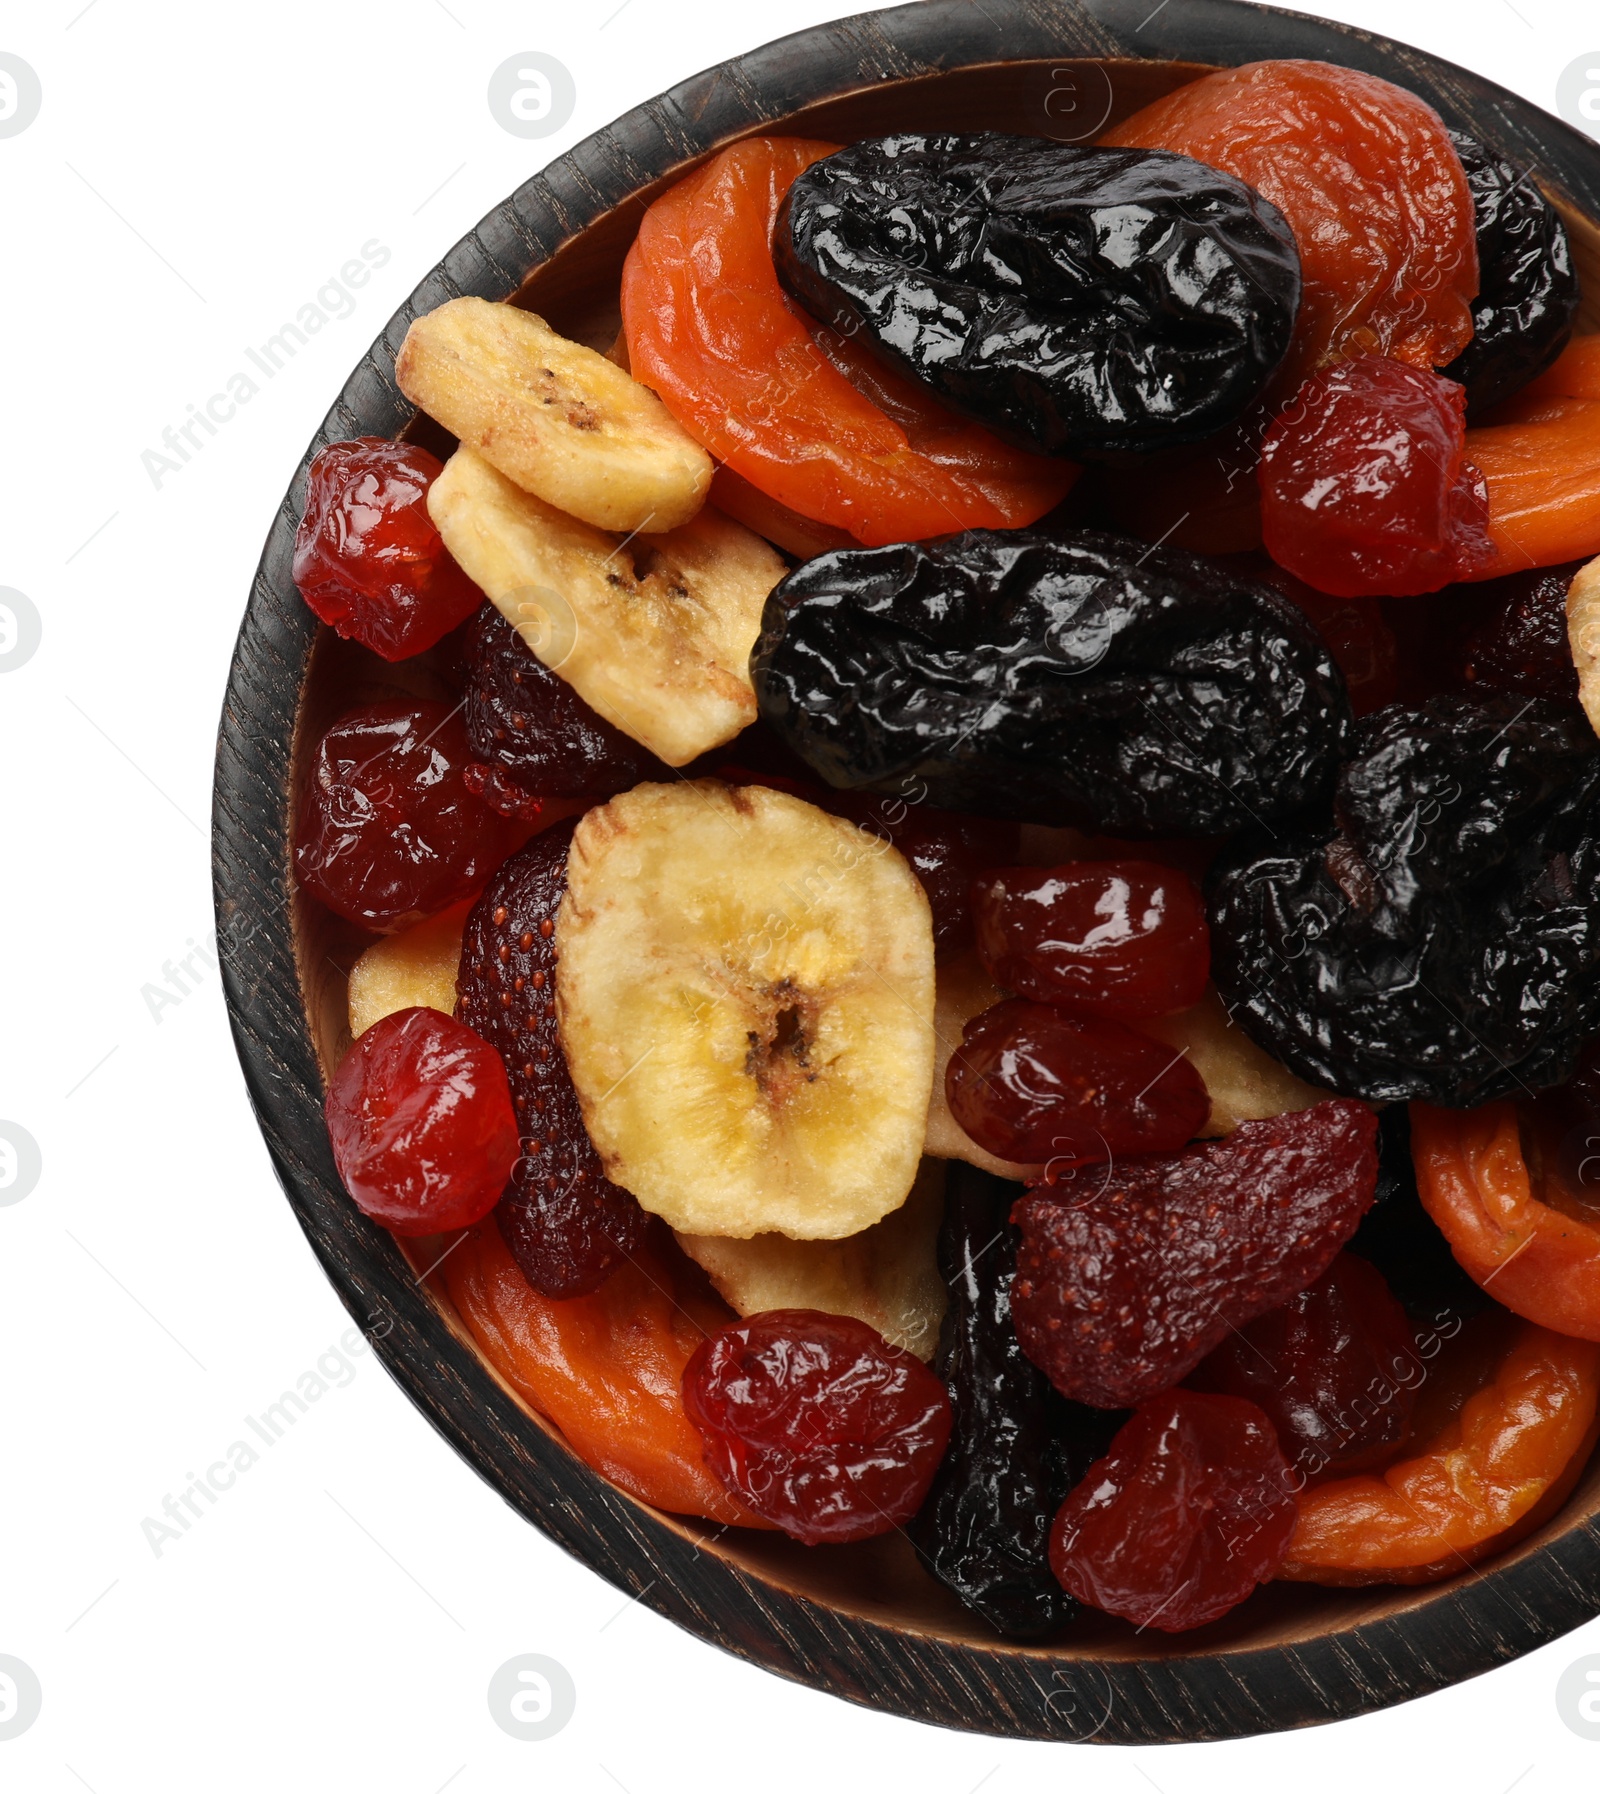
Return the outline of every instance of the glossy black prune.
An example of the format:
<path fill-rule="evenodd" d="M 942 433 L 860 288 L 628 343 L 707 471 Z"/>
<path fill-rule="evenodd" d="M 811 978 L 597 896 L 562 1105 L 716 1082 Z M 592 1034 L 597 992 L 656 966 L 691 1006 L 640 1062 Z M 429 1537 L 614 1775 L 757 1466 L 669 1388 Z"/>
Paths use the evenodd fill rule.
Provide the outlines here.
<path fill-rule="evenodd" d="M 1097 147 L 988 132 L 969 136 L 900 135 L 856 143 L 808 167 L 791 186 L 775 230 L 774 255 L 782 281 L 809 311 L 848 336 L 858 333 L 885 359 L 997 433 L 1028 447 L 1077 458 L 1153 451 L 1207 438 L 1234 420 L 1258 397 L 1288 350 L 1300 294 L 1300 259 L 1293 235 L 1278 208 L 1233 176 L 1170 151 Z"/>
<path fill-rule="evenodd" d="M 833 787 L 883 791 L 946 808 L 1053 825 L 1077 825 L 1126 837 L 1217 834 L 1288 815 L 1329 786 L 1351 715 L 1342 677 L 1308 617 L 1270 587 L 1197 556 L 1095 532 L 1073 530 L 1054 537 L 1022 531 L 975 531 L 937 541 L 828 553 L 792 572 L 770 595 L 750 668 L 764 721 Z"/>
<path fill-rule="evenodd" d="M 1470 413 L 1480 414 L 1548 369 L 1570 339 L 1579 299 L 1579 286 L 1563 221 L 1532 179 L 1464 133 L 1449 132 L 1467 176 L 1473 202 L 1480 269 L 1479 291 L 1473 303 L 1474 338 L 1454 361 L 1439 371 L 1467 388 Z"/>
<path fill-rule="evenodd" d="M 1462 677 L 1480 689 L 1543 697 L 1574 704 L 1578 702 L 1578 679 L 1569 643 L 1565 600 L 1573 578 L 1584 563 L 1579 561 L 1555 567 L 1530 569 L 1476 585 L 1471 593 L 1488 612 L 1468 636 L 1463 651 Z"/>
<path fill-rule="evenodd" d="M 1225 847 L 1208 878 L 1213 978 L 1235 1021 L 1268 1051 L 1310 1083 L 1366 1100 L 1417 1098 L 1461 1108 L 1561 1082 L 1600 1013 L 1600 747 L 1579 711 L 1513 695 L 1445 693 L 1415 711 L 1394 705 L 1360 720 L 1330 808 L 1291 832 L 1253 833 Z"/>
<path fill-rule="evenodd" d="M 571 686 L 544 665 L 493 605 L 486 602 L 469 622 L 463 648 L 467 672 L 464 719 L 469 746 L 500 775 L 484 795 L 509 814 L 510 797 L 520 790 L 532 797 L 606 798 L 652 777 L 666 776 L 660 762 L 638 743 L 596 714 Z"/>
<path fill-rule="evenodd" d="M 945 1216 L 939 1239 L 939 1264 L 950 1293 L 935 1366 L 950 1392 L 954 1422 L 949 1445 L 910 1535 L 931 1572 L 1005 1637 L 1040 1638 L 1069 1618 L 1076 1606 L 1055 1581 L 1047 1559 L 1049 1528 L 1074 1463 L 1067 1442 L 1052 1437 L 1057 1416 L 1048 1379 L 1022 1354 L 1010 1317 L 1010 1289 L 1019 1235 L 1007 1218 L 1019 1186 L 959 1161 L 949 1162 Z"/>

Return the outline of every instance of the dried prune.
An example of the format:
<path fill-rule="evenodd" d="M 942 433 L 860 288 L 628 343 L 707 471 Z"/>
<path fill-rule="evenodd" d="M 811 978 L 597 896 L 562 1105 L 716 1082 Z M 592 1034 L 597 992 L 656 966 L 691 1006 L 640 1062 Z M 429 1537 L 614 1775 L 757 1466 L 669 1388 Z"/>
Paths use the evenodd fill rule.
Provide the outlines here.
<path fill-rule="evenodd" d="M 963 136 L 902 135 L 856 143 L 810 165 L 790 187 L 774 239 L 774 260 L 787 287 L 811 312 L 850 337 L 858 334 L 886 359 L 998 433 L 1048 453 L 1080 456 L 1156 450 L 1208 437 L 1233 420 L 1260 394 L 1290 345 L 1300 293 L 1299 252 L 1278 209 L 1229 173 L 1168 151 L 1100 148 L 987 132 Z"/>
<path fill-rule="evenodd" d="M 1340 1253 L 1319 1279 L 1280 1307 L 1253 1320 L 1228 1337 L 1192 1374 L 1188 1386 L 1254 1402 L 1269 1418 L 1300 1485 L 1333 1469 L 1350 1470 L 1372 1466 L 1406 1439 L 1424 1366 L 1418 1358 L 1410 1322 L 1372 1264 L 1350 1253 Z"/>
<path fill-rule="evenodd" d="M 1559 355 L 1570 337 L 1580 292 L 1563 221 L 1532 179 L 1461 131 L 1449 131 L 1467 176 L 1473 205 L 1480 278 L 1473 306 L 1474 338 L 1442 372 L 1466 387 L 1470 412 L 1478 415 L 1540 375 Z"/>
<path fill-rule="evenodd" d="M 506 1066 L 521 1137 L 521 1150 L 493 1217 L 529 1283 L 544 1296 L 581 1296 L 598 1288 L 643 1242 L 650 1221 L 631 1194 L 608 1181 L 586 1131 L 561 1046 L 556 1015 L 554 917 L 566 888 L 566 862 L 575 820 L 545 830 L 503 865 L 467 917 L 458 980 L 457 1017 L 500 1050 Z"/>
<path fill-rule="evenodd" d="M 484 604 L 469 624 L 465 645 L 468 672 L 465 696 L 465 727 L 471 749 L 500 773 L 495 789 L 520 791 L 531 797 L 605 798 L 649 778 L 667 776 L 659 761 L 638 743 L 595 713 L 570 685 L 543 665 L 512 625 L 493 605 Z"/>
<path fill-rule="evenodd" d="M 949 1390 L 953 1417 L 949 1447 L 910 1534 L 933 1574 L 1006 1637 L 1041 1637 L 1069 1618 L 1072 1608 L 1048 1566 L 1047 1545 L 1052 1515 L 1066 1488 L 1057 1486 L 1051 1431 L 1053 1402 L 1047 1378 L 1023 1355 L 1010 1319 L 1010 1287 L 1019 1236 L 1006 1218 L 1016 1185 L 956 1160 L 947 1173 L 945 1217 L 938 1243 L 939 1267 L 950 1292 L 935 1367 Z"/>
<path fill-rule="evenodd" d="M 1216 1620 L 1275 1574 L 1285 1557 L 1297 1516 L 1291 1475 L 1267 1417 L 1254 1403 L 1229 1396 L 1174 1390 L 1143 1403 L 1061 1508 L 1052 1528 L 1049 1559 L 1060 1582 L 1079 1600 L 1144 1627 L 1172 1633 Z"/>
<path fill-rule="evenodd" d="M 1585 563 L 1576 561 L 1555 567 L 1530 569 L 1476 585 L 1470 596 L 1493 607 L 1468 637 L 1463 650 L 1462 676 L 1479 689 L 1547 698 L 1568 703 L 1578 702 L 1578 678 L 1569 641 L 1566 602 L 1572 579 Z"/>
<path fill-rule="evenodd" d="M 1348 1239 L 1372 1200 L 1377 1171 L 1375 1119 L 1360 1103 L 1336 1100 L 1241 1126 L 1224 1139 L 1191 1145 L 1180 1152 L 1081 1167 L 1033 1184 L 1011 1212 L 1023 1235 L 1012 1292 L 1012 1313 L 1021 1345 L 1063 1394 L 1099 1407 L 1134 1404 L 1182 1379 L 1234 1328 L 1278 1305 L 1316 1279 Z"/>
<path fill-rule="evenodd" d="M 1600 748 L 1579 711 L 1513 695 L 1444 693 L 1415 711 L 1395 705 L 1361 720 L 1332 805 L 1311 821 L 1271 839 L 1255 831 L 1224 848 L 1208 878 L 1214 980 L 1237 1025 L 1297 1075 L 1320 1086 L 1371 1100 L 1423 1098 L 1447 1106 L 1467 1106 L 1562 1081 L 1584 1039 L 1600 1025 Z"/>
<path fill-rule="evenodd" d="M 973 531 L 944 540 L 824 554 L 789 575 L 769 596 L 750 669 L 765 722 L 831 786 L 921 795 L 945 807 L 1056 825 L 1075 824 L 1123 836 L 1211 834 L 1287 815 L 1321 792 L 1331 779 L 1350 717 L 1343 680 L 1305 614 L 1270 588 L 1196 556 L 1085 530 L 1050 538 L 1035 533 Z"/>

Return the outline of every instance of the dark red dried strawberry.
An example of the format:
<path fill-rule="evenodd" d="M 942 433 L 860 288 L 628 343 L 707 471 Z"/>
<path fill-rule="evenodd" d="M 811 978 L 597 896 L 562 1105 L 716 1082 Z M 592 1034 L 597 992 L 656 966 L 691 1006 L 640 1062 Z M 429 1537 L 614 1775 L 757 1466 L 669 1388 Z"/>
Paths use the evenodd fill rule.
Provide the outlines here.
<path fill-rule="evenodd" d="M 468 670 L 465 721 L 468 741 L 475 755 L 505 770 L 500 788 L 533 797 L 609 797 L 646 779 L 670 776 L 660 762 L 636 741 L 598 716 L 570 685 L 545 666 L 492 604 L 485 603 L 471 621 L 465 644 Z"/>
<path fill-rule="evenodd" d="M 587 1133 L 561 1048 L 556 1020 L 554 918 L 566 886 L 566 858 L 576 820 L 567 820 L 538 835 L 501 867 L 467 917 L 458 982 L 457 1017 L 499 1050 L 505 1060 L 523 1148 L 494 1215 L 502 1235 L 532 1287 L 544 1295 L 563 1298 L 592 1292 L 642 1243 L 649 1221 L 632 1195 L 607 1181 Z"/>
<path fill-rule="evenodd" d="M 1377 1121 L 1364 1104 L 1342 1099 L 1241 1126 L 1224 1139 L 1191 1145 L 1180 1152 L 1079 1168 L 1032 1187 L 1011 1212 L 1023 1235 L 1012 1293 L 1012 1313 L 1022 1347 L 1064 1395 L 1100 1407 L 1130 1406 L 1180 1381 L 1234 1328 L 1283 1303 L 1319 1276 L 1353 1232 L 1373 1198 L 1377 1172 Z"/>

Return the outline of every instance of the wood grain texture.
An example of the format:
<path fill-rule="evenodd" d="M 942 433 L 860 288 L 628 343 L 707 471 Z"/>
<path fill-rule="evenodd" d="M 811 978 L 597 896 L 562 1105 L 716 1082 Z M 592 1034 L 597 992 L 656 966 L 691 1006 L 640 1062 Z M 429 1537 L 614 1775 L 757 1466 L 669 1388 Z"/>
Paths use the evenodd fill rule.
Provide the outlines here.
<path fill-rule="evenodd" d="M 1455 123 L 1532 169 L 1581 230 L 1584 264 L 1600 292 L 1600 151 L 1587 139 L 1480 78 L 1423 54 L 1346 28 L 1229 0 L 1182 0 L 1152 14 L 1150 0 L 932 0 L 816 28 L 711 69 L 638 108 L 564 155 L 483 220 L 416 289 L 346 383 L 279 505 L 249 597 L 219 727 L 214 810 L 214 882 L 228 1006 L 252 1101 L 288 1199 L 331 1281 L 393 1375 L 441 1433 L 517 1510 L 614 1584 L 695 1633 L 771 1670 L 867 1705 L 937 1724 L 1018 1737 L 1153 1742 L 1232 1737 L 1337 1718 L 1409 1698 L 1513 1658 L 1600 1612 L 1600 1474 L 1593 1465 L 1558 1519 L 1487 1569 L 1429 1589 L 1334 1591 L 1275 1585 L 1204 1632 L 1167 1639 L 1090 1615 L 1044 1646 L 1002 1645 L 920 1570 L 903 1536 L 813 1553 L 771 1535 L 725 1534 L 644 1508 L 588 1472 L 480 1359 L 445 1303 L 428 1291 L 389 1236 L 360 1216 L 338 1187 L 322 1123 L 323 1076 L 344 1046 L 344 974 L 363 937 L 297 899 L 288 876 L 289 830 L 300 752 L 337 709 L 359 701 L 376 663 L 319 632 L 293 587 L 289 566 L 307 462 L 323 443 L 363 433 L 394 435 L 413 421 L 392 380 L 394 355 L 411 319 L 459 293 L 517 300 L 599 347 L 615 334 L 617 271 L 645 203 L 673 179 L 726 142 L 769 126 L 841 138 L 901 127 L 996 128 L 1081 141 L 1207 66 L 1299 55 L 1354 65 L 1413 88 Z M 426 663 L 384 677 L 428 681 Z"/>

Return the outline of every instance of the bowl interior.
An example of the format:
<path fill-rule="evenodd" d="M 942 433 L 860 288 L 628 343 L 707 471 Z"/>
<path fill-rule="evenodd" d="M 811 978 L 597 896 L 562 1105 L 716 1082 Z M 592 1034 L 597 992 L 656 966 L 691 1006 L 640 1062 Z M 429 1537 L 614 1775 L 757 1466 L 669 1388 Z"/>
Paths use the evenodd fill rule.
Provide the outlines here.
<path fill-rule="evenodd" d="M 1430 1604 L 1454 1584 L 1341 1590 L 1274 1584 L 1207 1629 L 1171 1638 L 1086 1611 L 1055 1643 L 1007 1646 L 919 1567 L 908 1542 L 899 1532 L 855 1546 L 812 1550 L 768 1533 L 715 1532 L 708 1525 L 642 1508 L 641 1513 L 744 1571 L 752 1580 L 898 1630 L 1025 1656 L 1056 1660 L 1206 1657 L 1324 1638 L 1376 1616 L 1393 1617 Z M 1079 143 L 1212 66 L 1202 63 L 1058 60 L 990 64 L 893 82 L 795 112 L 763 129 L 841 141 L 898 130 L 1046 132 Z M 696 163 L 686 162 L 571 238 L 506 297 L 543 315 L 557 330 L 601 349 L 611 344 L 619 328 L 618 286 L 622 261 L 649 202 Z M 396 690 L 441 697 L 448 690 L 426 656 L 393 668 L 321 631 L 297 716 L 294 789 L 299 790 L 304 749 L 339 712 Z M 348 1046 L 345 974 L 369 938 L 297 894 L 292 899 L 297 962 L 312 1032 L 325 1080 Z M 1600 331 L 1600 225 L 1552 194 L 1567 220 L 1587 295 L 1579 329 Z M 1591 1463 L 1561 1512 L 1497 1563 L 1535 1553 L 1548 1538 L 1600 1516 L 1600 1463 Z M 424 1284 L 447 1325 L 475 1351 L 435 1276 Z M 442 454 L 453 440 L 424 418 L 409 432 Z M 560 1437 L 486 1365 L 489 1373 L 553 1440 Z M 412 1259 L 419 1274 L 434 1254 L 421 1251 Z"/>

